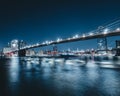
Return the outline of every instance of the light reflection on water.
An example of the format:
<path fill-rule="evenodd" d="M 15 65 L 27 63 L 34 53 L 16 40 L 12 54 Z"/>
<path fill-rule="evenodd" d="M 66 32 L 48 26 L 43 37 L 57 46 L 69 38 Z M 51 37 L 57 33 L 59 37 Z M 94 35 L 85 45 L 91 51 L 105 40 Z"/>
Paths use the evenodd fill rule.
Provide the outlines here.
<path fill-rule="evenodd" d="M 0 92 L 0 96 L 48 96 L 119 96 L 120 94 L 120 70 L 110 69 L 105 69 L 101 68 L 97 63 L 96 65 L 94 60 L 92 60 L 88 61 L 84 66 L 80 64 L 80 66 L 79 67 L 79 63 L 83 61 L 76 61 L 76 63 L 70 60 L 67 61 L 62 59 L 54 61 L 56 60 L 54 58 L 50 59 L 46 59 L 47 61 L 39 59 L 39 60 L 32 58 L 32 62 L 29 60 L 22 60 L 19 58 L 12 58 L 10 59 L 5 61 L 1 63 L 0 68 L 0 75 L 2 79 L 0 80 L 0 84 L 2 84 L 0 87 L 1 91 Z M 74 64 L 70 63 L 73 62 Z M 5 93 L 2 95 L 1 94 Z"/>
<path fill-rule="evenodd" d="M 10 60 L 8 72 L 9 74 L 9 78 L 10 82 L 17 82 L 19 79 L 19 58 L 11 58 Z"/>

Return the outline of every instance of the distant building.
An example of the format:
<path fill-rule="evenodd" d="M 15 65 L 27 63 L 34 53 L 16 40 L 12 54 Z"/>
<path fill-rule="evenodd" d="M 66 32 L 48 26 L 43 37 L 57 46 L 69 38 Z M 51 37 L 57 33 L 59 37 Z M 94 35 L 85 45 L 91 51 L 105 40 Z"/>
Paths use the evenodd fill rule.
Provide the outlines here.
<path fill-rule="evenodd" d="M 11 48 L 9 47 L 4 47 L 3 49 L 3 53 L 7 53 L 11 51 Z"/>
<path fill-rule="evenodd" d="M 57 46 L 53 46 L 53 52 L 52 50 L 51 55 L 57 55 L 58 54 L 58 50 Z"/>
<path fill-rule="evenodd" d="M 120 40 L 116 40 L 116 47 L 117 51 L 116 49 L 116 55 L 119 56 L 120 56 Z"/>
<path fill-rule="evenodd" d="M 41 56 L 45 53 L 41 50 L 39 51 L 38 51 L 37 55 L 40 56 Z"/>
<path fill-rule="evenodd" d="M 26 50 L 26 56 L 35 56 L 36 54 L 34 50 Z"/>
<path fill-rule="evenodd" d="M 116 48 L 120 48 L 120 40 L 116 40 Z"/>

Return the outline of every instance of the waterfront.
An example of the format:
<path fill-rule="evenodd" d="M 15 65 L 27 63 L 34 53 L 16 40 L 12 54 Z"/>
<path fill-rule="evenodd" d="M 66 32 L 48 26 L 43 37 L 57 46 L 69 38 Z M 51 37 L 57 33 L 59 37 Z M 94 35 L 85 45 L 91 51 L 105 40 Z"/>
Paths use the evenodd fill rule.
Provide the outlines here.
<path fill-rule="evenodd" d="M 79 66 L 73 62 L 75 60 L 72 60 L 72 64 L 71 61 L 69 60 L 57 59 L 53 59 L 49 60 L 52 62 L 49 62 L 47 58 L 42 59 L 42 61 L 38 61 L 37 58 L 32 58 L 35 60 L 30 61 L 28 57 L 26 61 L 16 57 L 17 58 L 1 59 L 0 62 L 0 96 L 119 96 L 120 94 L 120 69 L 118 68 L 106 68 L 100 67 L 97 63 L 96 65 L 94 60 L 88 60 L 84 66 Z M 56 63 L 51 61 L 56 60 Z M 76 62 L 79 63 L 81 62 Z"/>

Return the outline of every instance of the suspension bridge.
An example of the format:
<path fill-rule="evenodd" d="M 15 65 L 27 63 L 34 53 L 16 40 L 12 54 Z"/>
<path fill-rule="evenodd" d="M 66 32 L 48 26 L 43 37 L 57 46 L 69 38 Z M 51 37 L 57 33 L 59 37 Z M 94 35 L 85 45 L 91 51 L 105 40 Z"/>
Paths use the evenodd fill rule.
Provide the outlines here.
<path fill-rule="evenodd" d="M 33 48 L 43 47 L 46 46 L 59 44 L 64 43 L 66 43 L 80 41 L 93 39 L 97 39 L 98 49 L 96 50 L 108 50 L 107 43 L 107 39 L 105 38 L 113 36 L 119 36 L 120 34 L 120 19 L 116 20 L 114 20 L 114 21 L 106 25 L 102 26 L 100 26 L 96 29 L 89 32 L 87 32 L 83 34 L 77 34 L 71 37 L 66 38 L 62 39 L 63 38 L 58 38 L 57 40 L 53 40 L 47 41 L 47 40 L 41 43 L 42 42 L 39 42 L 35 44 L 30 45 L 20 46 L 20 42 L 18 41 L 17 40 L 18 46 L 18 47 L 5 52 L 3 53 L 6 54 L 12 52 L 18 52 L 23 55 L 24 55 L 26 50 Z M 112 50 L 119 50 L 118 52 L 120 55 L 120 50 L 119 46 L 120 46 L 118 43 L 118 47 L 117 47 Z"/>

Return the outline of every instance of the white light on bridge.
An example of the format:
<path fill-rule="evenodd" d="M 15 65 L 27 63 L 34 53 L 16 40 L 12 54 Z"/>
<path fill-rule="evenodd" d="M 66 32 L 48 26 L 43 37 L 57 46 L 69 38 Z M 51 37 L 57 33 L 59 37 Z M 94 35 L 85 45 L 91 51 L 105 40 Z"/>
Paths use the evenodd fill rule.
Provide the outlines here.
<path fill-rule="evenodd" d="M 57 41 L 58 42 L 62 41 L 62 39 L 60 38 L 58 38 Z"/>
<path fill-rule="evenodd" d="M 95 33 L 90 32 L 89 35 L 91 36 Z"/>
<path fill-rule="evenodd" d="M 35 44 L 38 45 L 39 45 L 39 43 Z"/>
<path fill-rule="evenodd" d="M 120 31 L 120 28 L 117 28 L 116 31 Z"/>
<path fill-rule="evenodd" d="M 47 41 L 44 43 L 48 44 L 48 41 Z"/>
<path fill-rule="evenodd" d="M 78 38 L 80 36 L 77 34 L 76 33 L 75 38 Z"/>
<path fill-rule="evenodd" d="M 103 32 L 103 34 L 107 34 L 109 32 Z"/>
<path fill-rule="evenodd" d="M 109 30 L 110 29 L 104 29 L 103 34 L 107 34 Z"/>
<path fill-rule="evenodd" d="M 73 39 L 80 37 L 79 36 L 77 33 L 74 37 L 73 35 Z"/>
<path fill-rule="evenodd" d="M 69 38 L 66 40 L 71 40 L 71 38 Z"/>
<path fill-rule="evenodd" d="M 45 44 L 45 42 L 41 43 L 44 44 Z"/>
<path fill-rule="evenodd" d="M 51 43 L 53 43 L 52 39 L 50 42 Z"/>
<path fill-rule="evenodd" d="M 45 44 L 48 44 L 46 45 L 50 44 L 50 41 L 46 41 Z"/>
<path fill-rule="evenodd" d="M 58 38 L 57 41 L 58 42 L 61 40 Z"/>
<path fill-rule="evenodd" d="M 83 34 L 82 36 L 84 39 L 85 35 L 85 34 Z"/>
<path fill-rule="evenodd" d="M 48 41 L 48 44 L 51 44 L 51 41 Z"/>

